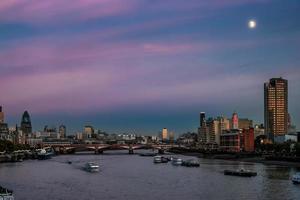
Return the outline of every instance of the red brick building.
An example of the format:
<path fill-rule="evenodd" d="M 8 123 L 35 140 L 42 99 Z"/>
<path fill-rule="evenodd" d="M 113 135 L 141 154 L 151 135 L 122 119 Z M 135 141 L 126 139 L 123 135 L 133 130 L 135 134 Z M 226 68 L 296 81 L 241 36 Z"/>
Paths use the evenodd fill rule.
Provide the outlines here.
<path fill-rule="evenodd" d="M 243 151 L 248 152 L 253 152 L 254 150 L 254 129 L 252 128 L 248 128 L 250 129 L 243 129 L 241 130 L 235 129 L 227 131 L 224 131 L 220 136 L 220 150 L 230 152 L 239 152 Z"/>
<path fill-rule="evenodd" d="M 241 149 L 246 152 L 253 152 L 254 150 L 254 128 L 250 128 L 246 129 L 243 129 L 241 135 L 240 134 L 241 145 Z"/>

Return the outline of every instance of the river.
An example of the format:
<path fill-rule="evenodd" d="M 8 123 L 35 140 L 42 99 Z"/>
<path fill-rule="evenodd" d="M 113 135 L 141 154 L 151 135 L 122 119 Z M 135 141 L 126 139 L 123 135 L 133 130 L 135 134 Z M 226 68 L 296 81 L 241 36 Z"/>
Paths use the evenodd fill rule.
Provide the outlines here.
<path fill-rule="evenodd" d="M 293 200 L 300 199 L 300 186 L 292 184 L 290 178 L 297 170 L 296 168 L 232 161 L 205 159 L 199 159 L 200 163 L 200 168 L 188 168 L 180 166 L 174 166 L 170 163 L 166 164 L 153 164 L 153 157 L 142 157 L 138 155 L 128 155 L 126 151 L 108 151 L 102 155 L 86 154 L 57 156 L 47 160 L 28 160 L 18 163 L 0 163 L 0 185 L 8 188 L 14 190 L 14 195 L 16 200 L 106 200 L 114 199 L 129 200 L 151 200 L 155 199 L 160 200 L 180 200 L 185 199 L 194 200 L 210 200 L 214 199 L 231 200 L 254 200 L 258 199 L 273 200 Z M 243 168 L 257 171 L 258 176 L 250 178 L 227 176 L 223 175 L 223 169 L 236 169 Z M 97 161 L 100 165 L 100 173 L 90 173 L 83 170 L 83 165 L 89 161 Z M 186 159 L 191 157 L 176 155 L 179 157 Z M 67 161 L 72 161 L 72 164 L 68 164 Z"/>

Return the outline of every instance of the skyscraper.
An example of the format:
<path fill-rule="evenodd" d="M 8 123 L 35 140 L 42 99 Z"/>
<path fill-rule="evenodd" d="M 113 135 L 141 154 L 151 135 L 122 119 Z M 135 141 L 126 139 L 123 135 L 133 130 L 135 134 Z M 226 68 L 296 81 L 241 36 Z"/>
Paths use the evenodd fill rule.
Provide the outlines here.
<path fill-rule="evenodd" d="M 281 78 L 272 78 L 268 82 L 264 84 L 264 114 L 265 128 L 265 132 L 268 136 L 268 138 L 274 141 L 274 137 L 278 136 L 282 136 L 286 134 L 288 130 L 288 81 L 280 77 Z"/>
<path fill-rule="evenodd" d="M 164 141 L 168 139 L 168 132 L 167 128 L 163 128 L 161 137 L 163 141 Z"/>
<path fill-rule="evenodd" d="M 202 127 L 205 121 L 205 112 L 201 112 L 200 115 L 200 127 Z"/>
<path fill-rule="evenodd" d="M 205 112 L 201 112 L 200 115 L 200 127 L 198 129 L 198 142 L 202 143 L 206 143 L 207 141 L 207 129 L 206 125 Z"/>
<path fill-rule="evenodd" d="M 66 136 L 66 126 L 64 125 L 60 125 L 59 128 L 59 132 L 60 138 L 65 138 Z"/>
<path fill-rule="evenodd" d="M 85 139 L 92 138 L 93 133 L 94 135 L 94 130 L 93 126 L 87 125 L 85 127 L 84 125 L 83 138 Z"/>
<path fill-rule="evenodd" d="M 239 129 L 239 122 L 238 115 L 235 111 L 232 116 L 232 129 Z"/>
<path fill-rule="evenodd" d="M 30 117 L 28 111 L 25 111 L 23 114 L 21 122 L 21 129 L 24 134 L 27 135 L 31 133 L 32 133 L 32 127 Z"/>
<path fill-rule="evenodd" d="M 2 106 L 0 106 L 0 123 L 4 123 L 4 112 L 2 110 Z"/>

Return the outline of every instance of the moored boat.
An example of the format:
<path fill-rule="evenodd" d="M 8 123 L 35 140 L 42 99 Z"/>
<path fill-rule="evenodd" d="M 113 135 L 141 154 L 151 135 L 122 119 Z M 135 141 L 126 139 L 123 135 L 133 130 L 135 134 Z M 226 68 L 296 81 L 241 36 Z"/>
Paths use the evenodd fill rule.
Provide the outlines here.
<path fill-rule="evenodd" d="M 224 170 L 224 175 L 230 175 L 234 176 L 249 177 L 256 176 L 257 174 L 258 173 L 248 170 L 241 169 L 239 170 Z"/>
<path fill-rule="evenodd" d="M 157 164 L 158 163 L 162 163 L 162 157 L 160 156 L 154 156 L 153 161 L 153 162 Z"/>
<path fill-rule="evenodd" d="M 300 184 L 300 172 L 297 172 L 294 176 L 293 174 L 292 181 L 295 185 L 296 184 Z"/>
<path fill-rule="evenodd" d="M 41 149 L 39 150 L 38 150 L 37 154 L 37 158 L 40 160 L 50 159 L 53 155 L 53 152 L 51 151 L 46 151 L 45 149 Z"/>
<path fill-rule="evenodd" d="M 85 164 L 85 170 L 89 172 L 98 172 L 99 170 L 99 165 L 93 162 L 89 162 Z"/>
<path fill-rule="evenodd" d="M 0 200 L 14 200 L 13 191 L 11 190 L 9 190 L 0 186 Z"/>
<path fill-rule="evenodd" d="M 180 158 L 173 158 L 172 160 L 172 164 L 176 166 L 181 165 L 182 165 L 183 160 Z"/>

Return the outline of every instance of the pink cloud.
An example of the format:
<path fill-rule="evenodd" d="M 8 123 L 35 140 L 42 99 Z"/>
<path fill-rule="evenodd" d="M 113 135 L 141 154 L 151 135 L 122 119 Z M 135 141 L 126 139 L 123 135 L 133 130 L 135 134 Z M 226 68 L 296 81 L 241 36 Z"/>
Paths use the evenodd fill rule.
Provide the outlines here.
<path fill-rule="evenodd" d="M 128 1 L 118 0 L 73 0 L 69 1 L 53 0 L 49 1 L 31 0 L 13 0 L 9 1 L 0 1 L 0 17 L 1 21 L 23 22 L 36 23 L 41 24 L 45 22 L 49 22 L 60 23 L 64 21 L 78 20 L 81 21 L 98 18 L 123 15 L 130 12 L 135 9 L 136 5 L 139 4 L 137 0 Z"/>
<path fill-rule="evenodd" d="M 42 25 L 46 23 L 54 24 L 74 22 L 80 22 L 92 19 L 115 16 L 123 16 L 136 13 L 161 12 L 169 12 L 174 13 L 179 11 L 184 12 L 188 12 L 189 10 L 198 9 L 200 10 L 199 14 L 203 13 L 208 14 L 208 13 L 204 11 L 236 6 L 258 3 L 265 3 L 270 1 L 268 0 L 215 0 L 205 1 L 191 0 L 187 2 L 185 1 L 178 1 L 174 0 L 170 1 L 156 1 L 154 4 L 152 1 L 138 0 L 63 0 L 53 0 L 49 1 L 37 0 L 11 0 L 7 1 L 0 1 L 0 20 L 7 22 L 24 22 Z"/>

